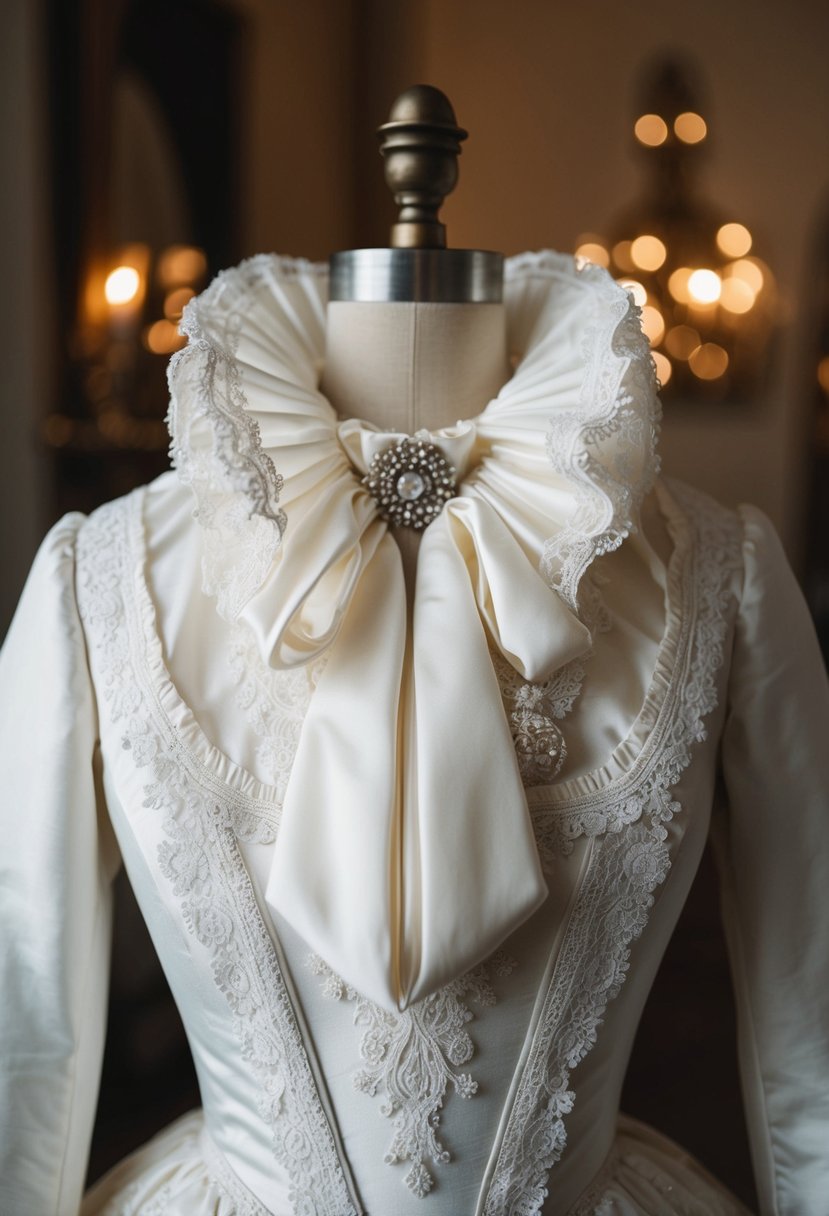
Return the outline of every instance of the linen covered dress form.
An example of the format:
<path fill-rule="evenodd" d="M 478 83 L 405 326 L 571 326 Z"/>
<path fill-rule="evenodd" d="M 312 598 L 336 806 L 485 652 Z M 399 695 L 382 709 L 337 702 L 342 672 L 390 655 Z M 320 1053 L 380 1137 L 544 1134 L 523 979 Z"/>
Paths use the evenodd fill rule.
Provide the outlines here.
<path fill-rule="evenodd" d="M 317 388 L 325 350 L 326 268 L 266 255 L 223 273 L 184 313 L 188 345 L 170 364 L 173 472 L 86 517 L 67 515 L 43 542 L 0 659 L 0 746 L 3 762 L 0 1211 L 8 1216 L 389 1216 L 731 1216 L 745 1209 L 679 1147 L 618 1112 L 620 1090 L 640 1012 L 712 829 L 722 870 L 725 925 L 735 985 L 743 1092 L 762 1216 L 825 1216 L 829 1208 L 829 845 L 826 683 L 812 625 L 771 524 L 753 507 L 729 511 L 686 485 L 657 478 L 658 405 L 649 351 L 632 301 L 602 270 L 546 252 L 507 259 L 504 295 L 515 374 L 475 418 L 419 439 L 436 445 L 457 473 L 453 496 L 423 534 L 410 612 L 397 545 L 362 479 L 373 457 L 403 439 L 338 416 Z M 82 1194 L 104 1040 L 111 879 L 124 864 L 189 1035 L 203 1103 Z"/>

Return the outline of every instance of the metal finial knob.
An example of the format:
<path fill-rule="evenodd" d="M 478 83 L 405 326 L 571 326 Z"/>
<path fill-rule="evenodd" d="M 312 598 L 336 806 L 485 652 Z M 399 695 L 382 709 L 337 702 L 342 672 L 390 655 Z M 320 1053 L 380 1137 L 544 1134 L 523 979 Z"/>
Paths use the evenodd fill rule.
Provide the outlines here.
<path fill-rule="evenodd" d="M 391 227 L 391 247 L 442 249 L 446 247 L 446 229 L 436 216 L 445 198 L 454 188 L 458 179 L 457 158 L 468 132 L 458 126 L 453 108 L 447 97 L 437 88 L 423 84 L 410 87 L 396 99 L 391 109 L 389 120 L 378 129 L 385 166 L 385 178 L 400 209 L 396 223 Z"/>

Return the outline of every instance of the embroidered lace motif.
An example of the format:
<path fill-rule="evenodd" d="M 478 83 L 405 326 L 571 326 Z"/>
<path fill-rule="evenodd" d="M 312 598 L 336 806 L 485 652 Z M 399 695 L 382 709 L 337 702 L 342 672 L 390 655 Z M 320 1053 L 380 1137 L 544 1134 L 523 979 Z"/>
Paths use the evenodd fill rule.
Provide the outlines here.
<path fill-rule="evenodd" d="M 332 999 L 354 1001 L 354 1024 L 362 1029 L 359 1052 L 366 1066 L 353 1075 L 354 1088 L 373 1097 L 379 1091 L 385 1095 L 379 1113 L 394 1120 L 394 1134 L 383 1160 L 389 1164 L 412 1162 L 403 1180 L 415 1196 L 423 1198 L 435 1184 L 425 1162 L 429 1160 L 440 1166 L 452 1159 L 439 1137 L 440 1113 L 449 1086 L 462 1098 L 469 1099 L 476 1093 L 478 1084 L 469 1073 L 458 1070 L 474 1056 L 474 1043 L 465 1026 L 475 1017 L 464 1000 L 471 1000 L 484 1009 L 497 1003 L 491 976 L 507 977 L 517 965 L 500 950 L 490 960 L 401 1013 L 391 1013 L 364 998 L 343 982 L 318 956 L 309 956 L 310 969 L 323 980 L 323 994 Z"/>
<path fill-rule="evenodd" d="M 149 603 L 140 611 L 129 594 L 127 572 L 135 568 L 141 524 L 141 492 L 129 499 L 104 506 L 89 519 L 79 533 L 78 594 L 81 615 L 100 669 L 98 686 L 112 721 L 123 728 L 123 747 L 129 750 L 137 767 L 149 770 L 144 806 L 161 811 L 166 838 L 159 848 L 159 864 L 180 904 L 183 922 L 209 954 L 215 982 L 227 1001 L 245 1058 L 261 1085 L 260 1114 L 273 1131 L 274 1154 L 290 1178 L 294 1210 L 328 1216 L 357 1216 L 318 1093 L 271 940 L 262 919 L 237 841 L 268 843 L 275 838 L 276 807 L 237 794 L 216 778 L 185 749 L 163 714 L 144 667 L 143 655 L 159 655 L 160 647 Z"/>
<path fill-rule="evenodd" d="M 565 847 L 579 833 L 592 838 L 586 871 L 543 1003 L 533 1044 L 520 1079 L 484 1208 L 485 1216 L 503 1216 L 504 1212 L 535 1216 L 546 1200 L 548 1174 L 567 1144 L 564 1117 L 571 1111 L 576 1095 L 569 1086 L 570 1073 L 593 1047 L 608 1003 L 618 995 L 628 968 L 631 943 L 643 932 L 657 887 L 666 879 L 670 864 L 665 823 L 682 809 L 670 793 L 690 761 L 692 744 L 705 738 L 703 719 L 716 708 L 716 676 L 723 659 L 732 573 L 740 566 L 741 540 L 737 518 L 694 490 L 672 486 L 672 492 L 697 525 L 681 621 L 694 623 L 677 661 L 673 695 L 665 698 L 652 736 L 659 742 L 643 754 L 643 765 L 634 771 L 619 802 L 609 790 L 534 816 L 541 850 Z M 554 815 L 558 822 L 555 833 L 548 827 Z"/>

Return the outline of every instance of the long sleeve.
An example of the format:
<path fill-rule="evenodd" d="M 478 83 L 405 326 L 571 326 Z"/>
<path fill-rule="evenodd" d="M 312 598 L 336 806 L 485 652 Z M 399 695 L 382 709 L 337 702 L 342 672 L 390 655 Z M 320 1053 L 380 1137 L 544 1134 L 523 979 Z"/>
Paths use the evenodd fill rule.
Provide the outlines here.
<path fill-rule="evenodd" d="M 104 1037 L 111 912 L 111 880 L 118 856 L 96 792 L 96 708 L 88 673 L 84 639 L 75 601 L 74 546 L 82 516 L 67 516 L 49 534 L 38 553 L 0 657 L 0 1087 L 0 1211 L 8 1216 L 76 1216 L 83 1185 L 97 1097 Z"/>
<path fill-rule="evenodd" d="M 744 583 L 736 629 L 722 757 L 728 808 L 715 836 L 722 879 L 725 926 L 735 984 L 741 1076 L 762 1216 L 825 1216 L 829 1208 L 829 694 L 823 663 L 809 614 L 770 522 L 755 508 L 742 508 L 744 531 Z"/>

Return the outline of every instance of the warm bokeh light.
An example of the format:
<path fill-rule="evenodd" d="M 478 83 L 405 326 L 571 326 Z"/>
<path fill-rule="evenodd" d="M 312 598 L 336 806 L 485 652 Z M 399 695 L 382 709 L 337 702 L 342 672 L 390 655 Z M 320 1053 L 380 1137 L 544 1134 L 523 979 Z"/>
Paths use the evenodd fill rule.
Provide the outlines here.
<path fill-rule="evenodd" d="M 167 248 L 160 254 L 157 265 L 158 280 L 163 287 L 168 288 L 196 283 L 205 275 L 207 266 L 205 255 L 202 250 L 196 247 L 181 245 L 175 245 Z"/>
<path fill-rule="evenodd" d="M 720 300 L 720 304 L 729 312 L 740 315 L 747 313 L 754 306 L 756 299 L 756 293 L 744 280 L 736 277 L 730 277 L 723 282 Z"/>
<path fill-rule="evenodd" d="M 734 258 L 741 258 L 750 251 L 753 239 L 748 229 L 742 224 L 732 222 L 721 226 L 717 233 L 717 245 L 726 256 Z"/>
<path fill-rule="evenodd" d="M 170 321 L 178 321 L 187 303 L 194 297 L 195 293 L 191 287 L 183 287 L 171 291 L 166 297 L 164 303 L 164 309 L 165 317 Z"/>
<path fill-rule="evenodd" d="M 656 347 L 661 341 L 665 332 L 665 324 L 660 310 L 652 305 L 645 305 L 642 309 L 641 326 L 651 345 Z"/>
<path fill-rule="evenodd" d="M 176 325 L 167 320 L 159 320 L 150 326 L 144 331 L 143 338 L 146 348 L 154 354 L 170 354 L 184 346 L 186 340 L 178 332 Z"/>
<path fill-rule="evenodd" d="M 727 352 L 716 343 L 709 342 L 703 344 L 690 354 L 689 365 L 693 373 L 701 380 L 713 380 L 723 376 L 728 366 L 729 360 Z"/>
<path fill-rule="evenodd" d="M 661 386 L 665 386 L 670 379 L 673 370 L 670 360 L 664 355 L 657 351 L 652 351 L 651 354 L 655 367 L 657 376 Z"/>
<path fill-rule="evenodd" d="M 133 301 L 139 293 L 141 282 L 139 272 L 132 266 L 122 265 L 117 267 L 109 273 L 105 281 L 104 290 L 105 297 L 108 303 L 113 306 L 123 306 Z"/>
<path fill-rule="evenodd" d="M 690 356 L 700 345 L 700 335 L 693 327 L 685 325 L 679 325 L 670 329 L 665 339 L 665 345 L 668 352 L 676 358 L 682 360 L 687 360 Z"/>
<path fill-rule="evenodd" d="M 829 355 L 824 357 L 818 362 L 817 375 L 818 381 L 823 391 L 829 395 Z"/>
<path fill-rule="evenodd" d="M 619 280 L 619 285 L 626 289 L 633 297 L 634 303 L 642 308 L 647 302 L 647 292 L 643 284 L 636 280 L 630 279 Z"/>
<path fill-rule="evenodd" d="M 668 134 L 668 127 L 664 120 L 657 114 L 645 114 L 638 118 L 634 127 L 634 133 L 639 142 L 650 147 L 658 146 L 666 141 Z"/>
<path fill-rule="evenodd" d="M 632 241 L 624 240 L 614 244 L 612 251 L 612 257 L 614 262 L 621 270 L 629 272 L 634 270 L 635 266 L 631 257 L 631 249 Z"/>
<path fill-rule="evenodd" d="M 677 116 L 674 122 L 674 132 L 681 141 L 688 144 L 700 143 L 707 135 L 707 126 L 703 118 L 695 112 L 687 111 Z"/>
<path fill-rule="evenodd" d="M 709 269 L 697 269 L 692 272 L 687 282 L 687 287 L 690 298 L 696 303 L 705 304 L 713 304 L 719 299 L 722 287 L 721 279 L 717 273 Z"/>
<path fill-rule="evenodd" d="M 765 280 L 762 265 L 757 259 L 745 258 L 732 263 L 725 271 L 727 278 L 737 278 L 746 284 L 756 295 L 762 290 Z"/>
<path fill-rule="evenodd" d="M 691 268 L 685 267 L 681 267 L 672 273 L 669 278 L 668 285 L 670 293 L 677 302 L 682 303 L 688 303 L 690 299 L 689 282 L 692 272 Z"/>
<path fill-rule="evenodd" d="M 664 264 L 668 252 L 664 244 L 658 237 L 647 234 L 638 237 L 631 242 L 630 255 L 632 260 L 637 268 L 648 271 L 655 271 Z"/>
<path fill-rule="evenodd" d="M 591 239 L 587 236 L 579 237 L 579 243 L 576 248 L 575 253 L 576 257 L 606 268 L 610 265 L 610 256 L 605 246 L 596 239 Z"/>

